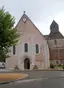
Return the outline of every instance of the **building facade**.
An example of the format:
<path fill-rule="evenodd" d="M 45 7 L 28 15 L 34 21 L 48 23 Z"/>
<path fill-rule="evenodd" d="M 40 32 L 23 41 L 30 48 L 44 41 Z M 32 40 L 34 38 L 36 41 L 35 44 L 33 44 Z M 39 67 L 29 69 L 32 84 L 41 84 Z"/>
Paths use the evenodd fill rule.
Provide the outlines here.
<path fill-rule="evenodd" d="M 47 41 L 49 47 L 50 61 L 56 65 L 60 64 L 64 64 L 64 36 L 60 33 L 59 29 L 59 25 L 53 20 L 53 21 L 50 26 L 50 34 L 49 35 L 45 35 L 45 37 Z"/>
<path fill-rule="evenodd" d="M 16 66 L 21 70 L 31 69 L 30 70 L 34 69 L 35 65 L 38 69 L 48 69 L 50 64 L 49 63 L 49 50 L 48 46 L 47 41 L 38 29 L 29 18 L 25 13 L 24 13 L 16 26 L 17 31 L 20 33 L 20 38 L 18 43 L 17 46 L 15 46 L 11 47 L 11 49 L 10 58 L 7 58 L 6 61 L 6 68 L 9 69 L 14 69 Z"/>
<path fill-rule="evenodd" d="M 37 69 L 48 69 L 50 67 L 50 63 L 51 61 L 54 65 L 63 64 L 64 64 L 64 36 L 60 33 L 59 29 L 59 25 L 53 20 L 53 21 L 50 26 L 50 34 L 48 35 L 43 35 L 33 23 L 25 13 L 24 11 L 24 13 L 16 26 L 17 31 L 20 33 L 20 36 L 18 44 L 15 46 L 11 47 L 11 53 L 9 54 L 10 56 L 10 58 L 7 58 L 6 61 L 6 68 L 9 69 L 15 69 L 16 65 L 20 70 L 27 70 L 25 69 L 33 70 L 35 67 L 36 65 Z"/>

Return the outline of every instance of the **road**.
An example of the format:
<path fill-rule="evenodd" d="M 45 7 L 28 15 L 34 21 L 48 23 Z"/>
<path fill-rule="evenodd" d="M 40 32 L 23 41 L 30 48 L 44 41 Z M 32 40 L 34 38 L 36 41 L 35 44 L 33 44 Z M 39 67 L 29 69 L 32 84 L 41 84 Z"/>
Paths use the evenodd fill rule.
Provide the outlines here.
<path fill-rule="evenodd" d="M 10 84 L 6 84 L 0 85 L 0 88 L 64 88 L 64 72 L 62 71 L 51 71 L 53 72 L 49 71 L 39 71 L 41 72 L 36 71 L 34 72 L 25 72 L 29 74 L 29 78 L 21 81 L 15 82 Z M 32 79 L 36 79 L 37 80 L 32 80 Z M 37 74 L 37 75 L 36 76 L 36 74 Z M 63 77 L 62 78 L 62 76 L 63 76 Z"/>
<path fill-rule="evenodd" d="M 64 77 L 64 71 L 32 71 L 28 72 L 24 72 L 29 75 L 28 77 L 29 79 L 42 78 L 49 77 L 49 78 L 53 77 L 51 78 L 58 77 Z"/>

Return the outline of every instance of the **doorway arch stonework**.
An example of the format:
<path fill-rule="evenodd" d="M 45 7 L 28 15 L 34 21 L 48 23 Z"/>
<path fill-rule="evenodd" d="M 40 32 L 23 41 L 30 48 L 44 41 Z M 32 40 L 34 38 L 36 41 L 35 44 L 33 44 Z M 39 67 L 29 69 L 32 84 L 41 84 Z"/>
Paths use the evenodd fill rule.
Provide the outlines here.
<path fill-rule="evenodd" d="M 30 56 L 27 55 L 22 56 L 20 60 L 20 68 L 21 70 L 26 70 L 27 69 L 27 70 L 32 70 L 33 69 L 33 65 L 32 65 L 32 58 Z M 26 64 L 30 65 L 30 69 L 28 69 L 24 67 L 24 62 L 27 57 L 29 59 L 29 61 L 28 60 Z M 29 63 L 28 63 L 29 62 Z M 28 67 L 28 66 L 27 67 Z"/>

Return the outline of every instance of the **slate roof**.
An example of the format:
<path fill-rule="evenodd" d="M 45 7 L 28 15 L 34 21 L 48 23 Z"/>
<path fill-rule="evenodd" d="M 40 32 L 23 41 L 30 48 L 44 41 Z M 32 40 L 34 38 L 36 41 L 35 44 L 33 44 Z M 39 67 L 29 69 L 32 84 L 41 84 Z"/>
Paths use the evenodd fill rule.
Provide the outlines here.
<path fill-rule="evenodd" d="M 59 30 L 58 24 L 53 20 L 50 26 L 50 30 L 51 30 L 49 35 L 45 35 L 43 36 L 47 39 L 60 39 L 64 38 L 64 37 Z"/>
<path fill-rule="evenodd" d="M 64 36 L 59 32 L 55 32 L 57 33 L 50 33 L 48 37 L 48 39 L 59 39 L 64 38 Z"/>

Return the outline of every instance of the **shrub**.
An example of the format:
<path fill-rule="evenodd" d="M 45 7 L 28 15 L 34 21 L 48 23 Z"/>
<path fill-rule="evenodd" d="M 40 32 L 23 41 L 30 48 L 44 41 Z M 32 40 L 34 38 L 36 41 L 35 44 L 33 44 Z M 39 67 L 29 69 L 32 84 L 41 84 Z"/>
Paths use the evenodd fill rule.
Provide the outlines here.
<path fill-rule="evenodd" d="M 37 65 L 34 65 L 33 69 L 38 69 Z"/>
<path fill-rule="evenodd" d="M 50 67 L 50 68 L 54 68 L 54 66 L 51 62 Z"/>
<path fill-rule="evenodd" d="M 64 70 L 64 66 L 63 64 L 63 68 Z"/>
<path fill-rule="evenodd" d="M 56 66 L 58 67 L 56 68 L 63 69 L 63 65 L 61 64 L 60 64 Z"/>
<path fill-rule="evenodd" d="M 14 68 L 15 70 L 19 70 L 18 66 L 15 66 Z"/>
<path fill-rule="evenodd" d="M 58 67 L 62 67 L 61 63 L 60 65 L 59 63 Z"/>

